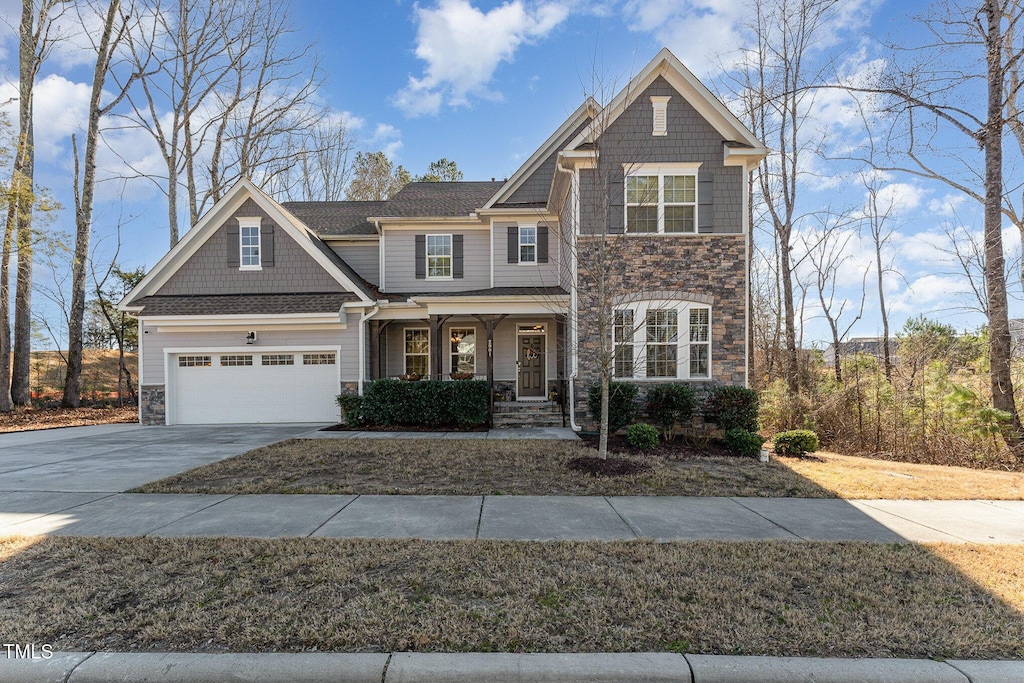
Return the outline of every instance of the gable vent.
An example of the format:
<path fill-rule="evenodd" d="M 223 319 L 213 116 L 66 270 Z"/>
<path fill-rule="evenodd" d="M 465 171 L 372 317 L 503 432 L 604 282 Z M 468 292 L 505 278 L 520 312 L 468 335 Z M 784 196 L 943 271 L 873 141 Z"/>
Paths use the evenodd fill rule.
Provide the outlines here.
<path fill-rule="evenodd" d="M 652 134 L 655 136 L 663 136 L 667 135 L 667 105 L 671 97 L 669 96 L 652 96 L 651 99 L 653 110 L 653 129 Z"/>

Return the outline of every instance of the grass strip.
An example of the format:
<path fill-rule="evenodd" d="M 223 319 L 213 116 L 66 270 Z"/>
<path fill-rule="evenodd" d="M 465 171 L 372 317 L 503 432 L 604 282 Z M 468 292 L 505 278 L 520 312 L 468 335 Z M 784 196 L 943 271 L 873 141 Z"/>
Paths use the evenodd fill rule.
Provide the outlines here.
<path fill-rule="evenodd" d="M 47 642 L 63 650 L 330 651 L 499 651 L 522 652 L 668 651 L 718 654 L 850 657 L 1024 658 L 1024 546 L 996 546 L 770 542 L 620 543 L 566 543 L 192 539 L 19 539 L 0 540 L 0 620 L 5 638 L 12 642 Z"/>
<path fill-rule="evenodd" d="M 287 440 L 139 487 L 133 492 L 152 493 L 232 493 L 519 495 L 645 495 L 835 497 L 832 493 L 778 463 L 763 464 L 752 459 L 725 457 L 670 459 L 659 456 L 631 456 L 648 468 L 637 474 L 615 477 L 592 477 L 566 467 L 571 459 L 597 453 L 576 442 L 511 440 L 354 439 L 350 440 Z"/>

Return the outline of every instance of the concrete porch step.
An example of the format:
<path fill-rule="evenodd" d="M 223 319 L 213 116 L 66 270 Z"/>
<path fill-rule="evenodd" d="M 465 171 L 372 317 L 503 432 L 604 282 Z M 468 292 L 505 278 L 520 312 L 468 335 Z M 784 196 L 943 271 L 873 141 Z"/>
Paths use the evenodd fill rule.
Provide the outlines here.
<path fill-rule="evenodd" d="M 550 401 L 517 401 L 513 402 L 495 402 L 494 409 L 495 413 L 535 414 L 554 413 L 560 413 L 560 407 L 557 403 Z"/>

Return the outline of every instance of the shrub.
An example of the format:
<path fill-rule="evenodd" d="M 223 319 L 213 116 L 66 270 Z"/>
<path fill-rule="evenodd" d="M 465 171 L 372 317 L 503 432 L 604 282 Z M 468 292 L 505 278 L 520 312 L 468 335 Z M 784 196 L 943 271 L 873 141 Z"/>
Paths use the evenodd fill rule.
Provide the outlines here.
<path fill-rule="evenodd" d="M 446 426 L 472 427 L 485 423 L 488 415 L 488 397 L 487 382 L 470 380 L 448 382 L 442 381 L 429 381 L 411 382 L 387 379 L 374 381 L 366 391 L 362 404 L 361 416 L 366 423 L 382 425 L 402 425 L 435 427 Z"/>
<path fill-rule="evenodd" d="M 759 399 L 756 391 L 738 386 L 720 386 L 712 389 L 708 395 L 703 406 L 703 413 L 706 420 L 715 424 L 721 429 L 725 431 L 737 428 L 752 432 L 758 430 L 758 421 Z"/>
<path fill-rule="evenodd" d="M 818 436 L 811 430 L 791 430 L 775 435 L 773 442 L 775 452 L 780 455 L 801 457 L 807 454 L 818 450 L 819 446 Z"/>
<path fill-rule="evenodd" d="M 686 384 L 673 383 L 654 385 L 648 390 L 645 407 L 648 415 L 661 429 L 661 433 L 666 440 L 675 437 L 675 425 L 690 421 L 696 406 L 696 400 L 692 389 Z"/>
<path fill-rule="evenodd" d="M 627 431 L 627 440 L 630 445 L 636 448 L 644 450 L 652 449 L 657 447 L 659 443 L 658 429 L 648 424 L 640 423 L 631 425 Z"/>
<path fill-rule="evenodd" d="M 759 434 L 738 428 L 733 428 L 725 432 L 723 436 L 726 447 L 731 451 L 743 457 L 758 457 L 762 446 L 766 439 Z"/>
<path fill-rule="evenodd" d="M 637 413 L 637 398 L 638 388 L 635 384 L 619 383 L 612 382 L 609 386 L 609 432 L 613 433 L 627 426 L 635 420 Z M 601 407 L 601 388 L 599 383 L 590 387 L 588 399 L 588 411 L 595 422 L 600 423 Z"/>
<path fill-rule="evenodd" d="M 342 421 L 349 427 L 359 426 L 362 422 L 361 408 L 363 401 L 363 397 L 353 394 L 343 394 L 337 396 L 336 400 L 341 410 Z"/>

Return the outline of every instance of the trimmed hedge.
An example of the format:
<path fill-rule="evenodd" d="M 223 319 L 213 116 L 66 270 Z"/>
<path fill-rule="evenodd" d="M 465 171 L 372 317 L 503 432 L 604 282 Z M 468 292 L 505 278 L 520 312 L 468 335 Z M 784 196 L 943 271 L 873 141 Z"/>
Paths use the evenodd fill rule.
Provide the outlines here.
<path fill-rule="evenodd" d="M 369 424 L 422 426 L 437 427 L 444 426 L 473 427 L 486 423 L 488 415 L 488 393 L 487 382 L 478 380 L 449 381 L 407 381 L 384 379 L 371 382 L 364 395 L 361 411 L 363 421 Z"/>
<path fill-rule="evenodd" d="M 354 394 L 344 394 L 336 396 L 336 400 L 341 410 L 342 421 L 349 427 L 355 427 L 360 425 L 363 421 L 361 409 L 363 400 L 361 396 Z"/>
<path fill-rule="evenodd" d="M 703 413 L 706 421 L 714 423 L 725 432 L 733 429 L 742 429 L 749 432 L 756 432 L 758 428 L 759 396 L 756 391 L 742 387 L 734 386 L 720 386 L 712 389 L 707 396 L 703 408 Z"/>
<path fill-rule="evenodd" d="M 675 434 L 675 425 L 687 423 L 691 418 L 697 403 L 694 392 L 689 385 L 677 383 L 652 385 L 648 390 L 645 405 L 647 415 L 660 427 L 662 436 L 667 440 L 673 438 Z"/>
<path fill-rule="evenodd" d="M 614 433 L 634 422 L 637 416 L 638 409 L 637 402 L 638 387 L 634 384 L 611 382 L 609 386 L 609 432 Z M 590 386 L 588 398 L 588 410 L 593 420 L 600 425 L 601 411 L 601 388 L 600 383 Z"/>
<path fill-rule="evenodd" d="M 773 440 L 774 451 L 779 455 L 800 457 L 818 450 L 819 446 L 819 439 L 815 432 L 808 430 L 792 430 L 776 434 Z"/>

